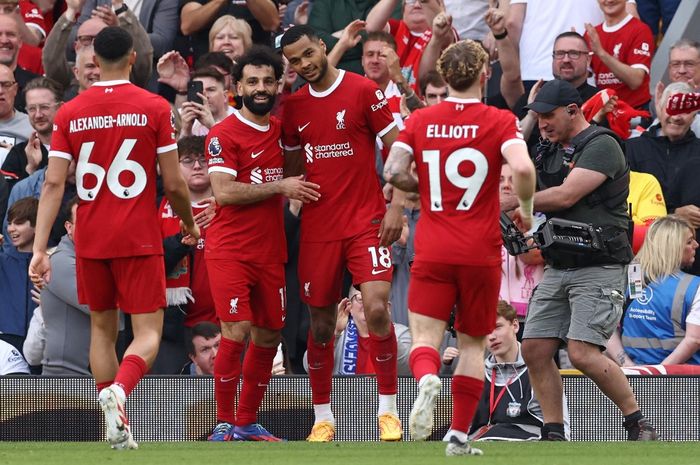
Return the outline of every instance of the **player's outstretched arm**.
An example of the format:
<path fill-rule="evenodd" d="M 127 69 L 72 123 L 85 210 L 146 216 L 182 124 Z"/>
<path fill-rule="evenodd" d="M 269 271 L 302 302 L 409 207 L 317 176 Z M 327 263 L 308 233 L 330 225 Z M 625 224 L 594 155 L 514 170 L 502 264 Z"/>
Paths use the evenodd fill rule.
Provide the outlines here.
<path fill-rule="evenodd" d="M 383 171 L 384 179 L 395 187 L 405 192 L 418 192 L 418 180 L 410 171 L 410 167 L 413 160 L 412 153 L 404 148 L 403 144 L 394 144 L 391 148 L 390 153 Z"/>
<path fill-rule="evenodd" d="M 229 205 L 245 205 L 259 202 L 278 194 L 307 203 L 318 200 L 320 196 L 317 184 L 304 181 L 302 175 L 287 178 L 277 181 L 260 184 L 249 184 L 236 181 L 233 175 L 220 172 L 211 172 L 210 177 L 213 192 L 217 203 L 222 206 Z"/>
<path fill-rule="evenodd" d="M 33 245 L 33 254 L 28 273 L 30 278 L 34 284 L 41 288 L 46 283 L 50 282 L 50 263 L 47 251 L 47 244 L 52 226 L 61 206 L 70 159 L 52 156 L 49 160 L 39 202 L 35 231 L 35 237 Z"/>
<path fill-rule="evenodd" d="M 200 238 L 200 230 L 194 220 L 191 206 L 191 202 L 188 188 L 180 169 L 177 150 L 172 150 L 158 155 L 158 160 L 160 167 L 163 183 L 164 192 L 172 207 L 184 226 L 185 232 L 195 239 Z"/>
<path fill-rule="evenodd" d="M 533 204 L 533 200 L 535 189 L 535 169 L 527 151 L 527 147 L 525 143 L 509 144 L 503 151 L 503 155 L 512 170 L 514 189 L 516 195 L 520 206 L 513 221 L 518 220 L 520 229 L 529 230 L 532 224 Z"/>

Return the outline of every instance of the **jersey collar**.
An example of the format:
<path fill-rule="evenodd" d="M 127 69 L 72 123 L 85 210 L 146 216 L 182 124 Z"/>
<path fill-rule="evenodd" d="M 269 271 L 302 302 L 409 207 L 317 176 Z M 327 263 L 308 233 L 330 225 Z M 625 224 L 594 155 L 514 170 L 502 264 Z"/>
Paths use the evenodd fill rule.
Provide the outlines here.
<path fill-rule="evenodd" d="M 628 14 L 622 21 L 617 24 L 613 26 L 607 26 L 603 21 L 602 27 L 603 31 L 609 33 L 615 32 L 621 29 L 631 21 L 633 17 L 632 15 Z"/>
<path fill-rule="evenodd" d="M 130 84 L 130 81 L 126 80 L 111 80 L 109 81 L 98 81 L 93 83 L 92 85 L 95 86 L 100 86 L 107 87 L 126 84 Z"/>
<path fill-rule="evenodd" d="M 245 118 L 239 111 L 234 109 L 233 114 L 243 123 L 259 131 L 263 132 L 267 132 L 270 128 L 269 124 L 264 126 L 262 125 L 257 124 Z"/>
<path fill-rule="evenodd" d="M 312 96 L 320 98 L 325 97 L 329 95 L 339 86 L 342 81 L 345 74 L 345 70 L 340 69 L 338 76 L 333 84 L 326 90 L 321 92 L 315 91 L 311 85 L 309 85 L 309 91 Z"/>
<path fill-rule="evenodd" d="M 474 103 L 478 103 L 482 102 L 479 99 L 475 98 L 467 98 L 447 97 L 444 101 L 455 103 L 468 104 Z"/>

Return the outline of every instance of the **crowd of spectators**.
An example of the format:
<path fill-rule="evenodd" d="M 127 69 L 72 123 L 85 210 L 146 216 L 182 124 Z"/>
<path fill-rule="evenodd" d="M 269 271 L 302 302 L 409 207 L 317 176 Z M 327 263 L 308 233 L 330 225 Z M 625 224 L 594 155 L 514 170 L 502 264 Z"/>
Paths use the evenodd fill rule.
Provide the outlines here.
<path fill-rule="evenodd" d="M 488 103 L 510 110 L 520 119 L 533 158 L 546 142 L 537 126 L 537 116 L 525 107 L 534 101 L 545 80 L 567 80 L 594 109 L 588 120 L 614 130 L 623 141 L 632 174 L 629 201 L 635 226 L 635 251 L 641 247 L 646 229 L 656 219 L 672 212 L 696 234 L 700 223 L 700 195 L 694 177 L 700 170 L 700 120 L 696 112 L 669 117 L 664 108 L 673 93 L 698 91 L 700 87 L 700 37 L 686 37 L 672 45 L 668 59 L 668 82 L 650 82 L 651 61 L 657 44 L 668 27 L 679 2 L 639 0 L 273 0 L 0 0 L 0 215 L 3 219 L 0 265 L 0 352 L 10 354 L 0 361 L 0 374 L 6 361 L 14 363 L 10 372 L 27 372 L 18 361 L 22 353 L 35 373 L 58 375 L 88 375 L 89 313 L 77 300 L 73 241 L 76 189 L 74 175 L 67 181 L 62 210 L 52 232 L 54 278 L 39 295 L 27 278 L 36 214 L 55 114 L 62 104 L 84 91 L 101 77 L 93 58 L 92 40 L 101 29 L 118 24 L 133 36 L 137 58 L 131 70 L 131 81 L 171 101 L 179 133 L 180 167 L 188 183 L 195 213 L 205 224 L 216 213 L 204 157 L 204 137 L 213 126 L 231 114 L 238 103 L 232 73 L 237 58 L 255 43 L 279 48 L 279 35 L 292 24 L 307 24 L 319 32 L 333 65 L 371 78 L 385 94 L 398 125 L 416 109 L 441 103 L 448 95 L 447 86 L 435 69 L 436 59 L 449 44 L 464 38 L 478 39 L 490 54 L 492 73 L 484 88 Z M 182 244 L 167 201 L 158 201 L 157 209 L 162 225 L 169 299 L 161 350 L 152 373 L 210 375 L 220 336 L 202 259 L 206 233 L 195 247 Z M 288 318 L 276 373 L 303 373 L 308 316 L 298 297 L 295 274 L 300 204 L 290 200 L 285 213 L 289 258 L 287 269 Z M 515 259 L 504 252 L 501 297 L 514 307 L 516 316 L 506 321 L 516 329 L 524 323 L 529 298 L 542 274 L 543 262 L 536 252 Z M 336 373 L 373 373 L 371 362 L 362 357 L 363 321 L 354 310 L 359 296 L 354 290 L 339 306 L 339 337 Z M 393 246 L 394 277 L 392 318 L 398 328 L 407 327 L 406 293 L 413 251 L 413 232 L 420 213 L 416 197 L 406 201 L 404 234 Z M 285 98 L 302 84 L 289 68 L 280 83 L 275 115 L 283 117 Z M 500 182 L 503 207 L 513 199 L 506 165 Z M 691 274 L 700 275 L 700 261 L 685 260 L 679 265 Z M 378 174 L 389 151 L 377 140 Z M 639 350 L 615 359 L 627 364 Z M 129 319 L 124 321 L 123 337 L 129 339 Z M 400 333 L 411 345 L 409 329 Z M 683 358 L 696 364 L 697 355 Z M 649 279 L 658 284 L 665 276 Z"/>

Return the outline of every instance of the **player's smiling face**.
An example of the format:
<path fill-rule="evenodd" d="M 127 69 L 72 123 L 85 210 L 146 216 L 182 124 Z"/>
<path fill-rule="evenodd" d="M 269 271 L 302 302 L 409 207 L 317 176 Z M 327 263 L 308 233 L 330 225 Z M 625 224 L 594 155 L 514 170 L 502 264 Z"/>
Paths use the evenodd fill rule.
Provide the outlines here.
<path fill-rule="evenodd" d="M 307 36 L 303 36 L 297 41 L 284 47 L 283 52 L 285 56 L 289 61 L 290 65 L 302 78 L 311 83 L 316 83 L 323 79 L 327 71 L 328 67 L 325 45 L 320 41 L 312 40 Z"/>
<path fill-rule="evenodd" d="M 278 82 L 275 78 L 274 69 L 270 65 L 258 66 L 251 64 L 244 66 L 241 79 L 237 84 L 238 89 L 238 94 L 242 96 L 243 105 L 254 114 L 262 116 L 268 113 L 274 105 Z"/>

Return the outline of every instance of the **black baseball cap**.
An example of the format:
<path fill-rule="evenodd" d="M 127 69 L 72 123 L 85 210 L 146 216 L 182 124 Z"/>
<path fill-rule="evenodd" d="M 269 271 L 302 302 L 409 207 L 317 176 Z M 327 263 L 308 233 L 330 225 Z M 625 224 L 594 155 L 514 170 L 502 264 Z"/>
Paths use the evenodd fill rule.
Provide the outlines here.
<path fill-rule="evenodd" d="M 551 112 L 558 107 L 562 107 L 574 104 L 581 106 L 583 102 L 579 93 L 575 87 L 567 81 L 556 79 L 544 84 L 537 94 L 534 101 L 525 107 L 526 108 L 540 114 Z"/>

